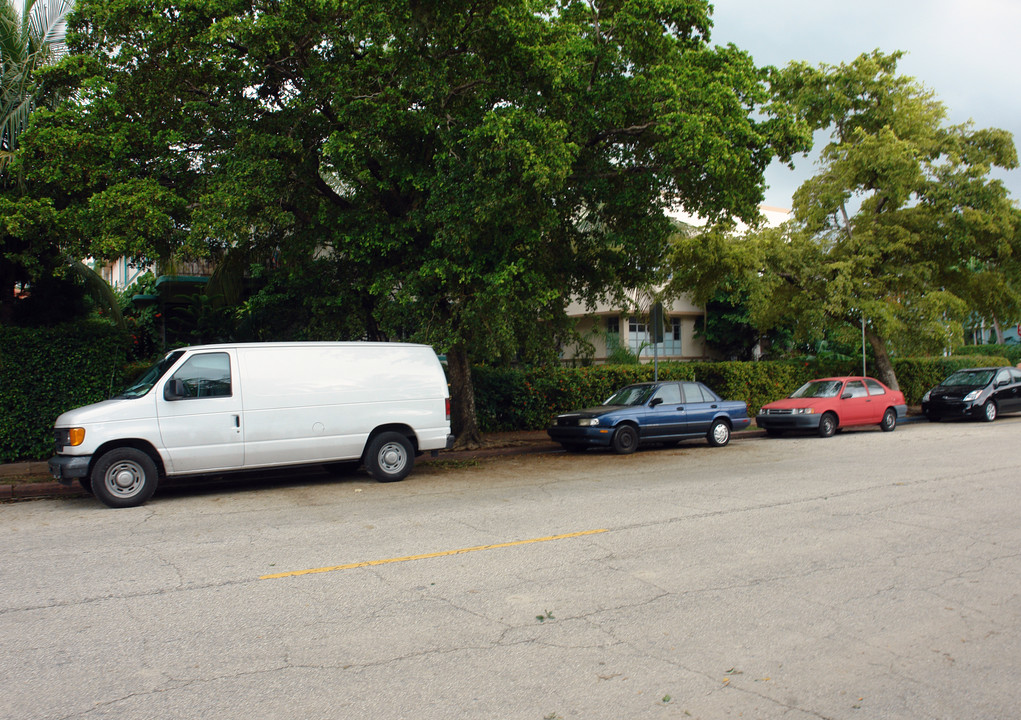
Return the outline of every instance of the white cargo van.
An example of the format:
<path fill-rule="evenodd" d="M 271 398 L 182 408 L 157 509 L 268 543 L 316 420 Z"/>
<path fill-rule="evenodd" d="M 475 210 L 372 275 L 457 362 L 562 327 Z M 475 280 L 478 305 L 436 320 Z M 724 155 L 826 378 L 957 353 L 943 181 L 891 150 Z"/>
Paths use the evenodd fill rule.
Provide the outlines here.
<path fill-rule="evenodd" d="M 362 462 L 373 477 L 384 482 L 401 480 L 411 471 L 416 454 L 452 447 L 446 377 L 435 353 L 429 346 L 397 343 L 255 343 L 185 347 L 171 352 L 119 396 L 61 414 L 55 422 L 56 454 L 48 463 L 54 476 L 68 485 L 76 478 L 109 507 L 127 507 L 142 504 L 153 494 L 159 477 L 212 473 L 290 465 Z"/>

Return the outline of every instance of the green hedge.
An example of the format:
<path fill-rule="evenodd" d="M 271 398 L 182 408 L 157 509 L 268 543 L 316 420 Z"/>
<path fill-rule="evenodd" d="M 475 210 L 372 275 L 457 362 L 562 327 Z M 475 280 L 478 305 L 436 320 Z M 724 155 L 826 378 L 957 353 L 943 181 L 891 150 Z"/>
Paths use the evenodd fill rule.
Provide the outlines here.
<path fill-rule="evenodd" d="M 571 368 L 499 369 L 480 367 L 473 368 L 477 417 L 481 431 L 489 432 L 544 428 L 553 416 L 564 411 L 597 405 L 621 387 L 634 382 L 652 381 L 655 369 L 649 365 L 613 365 Z M 700 380 L 726 398 L 745 400 L 753 413 L 765 402 L 787 395 L 805 381 L 815 376 L 812 365 L 801 362 L 770 362 L 754 363 L 732 362 L 660 363 L 659 378 L 666 380 Z"/>
<path fill-rule="evenodd" d="M 107 323 L 77 323 L 53 328 L 34 329 L 0 326 L 0 462 L 47 459 L 53 452 L 53 423 L 58 415 L 68 410 L 104 399 L 123 382 L 121 369 L 125 362 L 127 342 L 123 333 Z"/>
<path fill-rule="evenodd" d="M 616 390 L 629 383 L 653 380 L 654 369 L 649 365 L 615 365 L 571 368 L 502 369 L 482 367 L 473 368 L 476 408 L 480 429 L 484 432 L 543 429 L 557 413 L 598 405 Z M 752 416 L 766 403 L 786 396 L 806 381 L 818 377 L 861 373 L 860 364 L 852 363 L 784 361 L 780 362 L 717 362 L 660 363 L 658 376 L 663 380 L 694 379 L 703 382 L 726 399 L 745 400 Z M 909 405 L 919 405 L 923 394 L 957 369 L 964 367 L 1011 364 L 1006 357 L 969 355 L 961 357 L 911 358 L 893 361 L 899 384 Z"/>
<path fill-rule="evenodd" d="M 125 365 L 127 342 L 120 332 L 105 323 L 84 323 L 49 329 L 27 329 L 0 327 L 0 462 L 46 459 L 52 452 L 52 424 L 61 412 L 106 398 L 141 368 Z M 559 412 L 597 405 L 623 385 L 653 379 L 652 365 L 616 365 L 573 368 L 506 369 L 479 367 L 473 369 L 478 420 L 482 432 L 542 429 Z M 720 362 L 660 363 L 660 379 L 695 379 L 703 382 L 725 398 L 744 400 L 753 416 L 763 404 L 785 396 L 812 377 L 860 373 L 860 365 L 791 361 L 775 362 Z M 918 405 L 924 392 L 961 367 L 1016 364 L 1007 357 L 969 354 L 950 357 L 896 359 L 894 363 L 899 382 L 909 405 Z M 1005 346 L 976 346 L 982 349 L 999 349 Z"/>
<path fill-rule="evenodd" d="M 972 356 L 977 355 L 989 357 L 992 356 L 1002 356 L 1007 358 L 1009 365 L 1016 365 L 1021 362 L 1021 344 L 1016 343 L 998 345 L 994 344 L 984 345 L 964 346 L 957 349 L 954 353 L 955 356 Z"/>
<path fill-rule="evenodd" d="M 958 369 L 970 367 L 1001 366 L 1013 364 L 1006 358 L 1001 356 L 971 355 L 928 358 L 916 358 L 898 359 L 893 363 L 900 387 L 909 405 L 921 404 L 921 399 L 925 392 L 932 388 Z"/>

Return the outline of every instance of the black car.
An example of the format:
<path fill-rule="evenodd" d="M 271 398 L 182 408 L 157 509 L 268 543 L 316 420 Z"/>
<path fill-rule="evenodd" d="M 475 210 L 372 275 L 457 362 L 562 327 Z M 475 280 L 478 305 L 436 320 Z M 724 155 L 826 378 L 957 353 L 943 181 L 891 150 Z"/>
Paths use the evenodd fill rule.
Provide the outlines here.
<path fill-rule="evenodd" d="M 991 422 L 1000 414 L 1021 411 L 1021 370 L 1010 367 L 985 367 L 958 370 L 937 386 L 926 392 L 922 399 L 922 413 L 931 421 L 954 419 L 973 418 Z"/>
<path fill-rule="evenodd" d="M 750 422 L 745 401 L 725 401 L 702 383 L 668 381 L 630 385 L 618 391 L 600 406 L 559 415 L 546 430 L 551 438 L 569 450 L 578 451 L 593 447 L 609 447 L 621 454 L 634 452 L 641 443 L 673 444 L 684 439 L 706 437 L 710 445 L 718 447 L 727 445 L 732 431 L 747 428 Z"/>

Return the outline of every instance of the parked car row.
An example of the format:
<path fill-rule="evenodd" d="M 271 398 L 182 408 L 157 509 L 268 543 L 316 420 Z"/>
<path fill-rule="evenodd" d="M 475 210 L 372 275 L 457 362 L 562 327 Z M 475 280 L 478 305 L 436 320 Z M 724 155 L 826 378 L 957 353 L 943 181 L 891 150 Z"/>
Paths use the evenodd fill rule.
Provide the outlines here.
<path fill-rule="evenodd" d="M 732 432 L 749 427 L 751 422 L 745 401 L 725 400 L 701 382 L 665 381 L 638 383 L 624 387 L 599 406 L 557 415 L 547 430 L 550 437 L 571 452 L 596 447 L 610 448 L 620 454 L 631 453 L 644 444 L 674 445 L 682 440 L 705 437 L 712 447 L 727 446 Z M 775 437 L 790 431 L 809 431 L 828 438 L 845 427 L 877 425 L 885 432 L 892 432 L 908 411 L 903 393 L 869 376 L 841 376 L 810 380 L 786 398 L 764 405 L 755 418 L 756 425 Z M 922 412 L 930 421 L 971 418 L 992 421 L 1001 413 L 1021 411 L 1021 369 L 1002 367 L 959 370 L 923 396 Z"/>

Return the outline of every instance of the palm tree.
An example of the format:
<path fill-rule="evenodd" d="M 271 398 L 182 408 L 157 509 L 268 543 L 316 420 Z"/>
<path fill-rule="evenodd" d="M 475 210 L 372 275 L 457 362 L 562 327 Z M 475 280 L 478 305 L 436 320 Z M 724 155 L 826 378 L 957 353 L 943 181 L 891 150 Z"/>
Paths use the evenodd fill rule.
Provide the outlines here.
<path fill-rule="evenodd" d="M 30 115 L 40 102 L 34 76 L 36 70 L 60 59 L 66 52 L 65 36 L 67 16 L 74 7 L 71 0 L 8 0 L 0 0 L 0 182 L 17 149 L 20 135 L 27 126 Z M 116 297 L 110 287 L 97 273 L 80 261 L 64 256 L 65 261 L 73 273 L 99 303 L 108 309 L 115 323 L 123 327 L 124 323 Z M 14 280 L 0 275 L 1 290 L 10 296 L 13 292 Z M 0 322 L 10 308 L 10 303 L 0 302 Z"/>
<path fill-rule="evenodd" d="M 20 134 L 27 125 L 30 114 L 39 102 L 34 76 L 36 70 L 57 60 L 66 52 L 65 37 L 67 16 L 73 6 L 72 0 L 22 0 L 0 0 L 0 175 L 6 170 L 17 147 Z"/>

